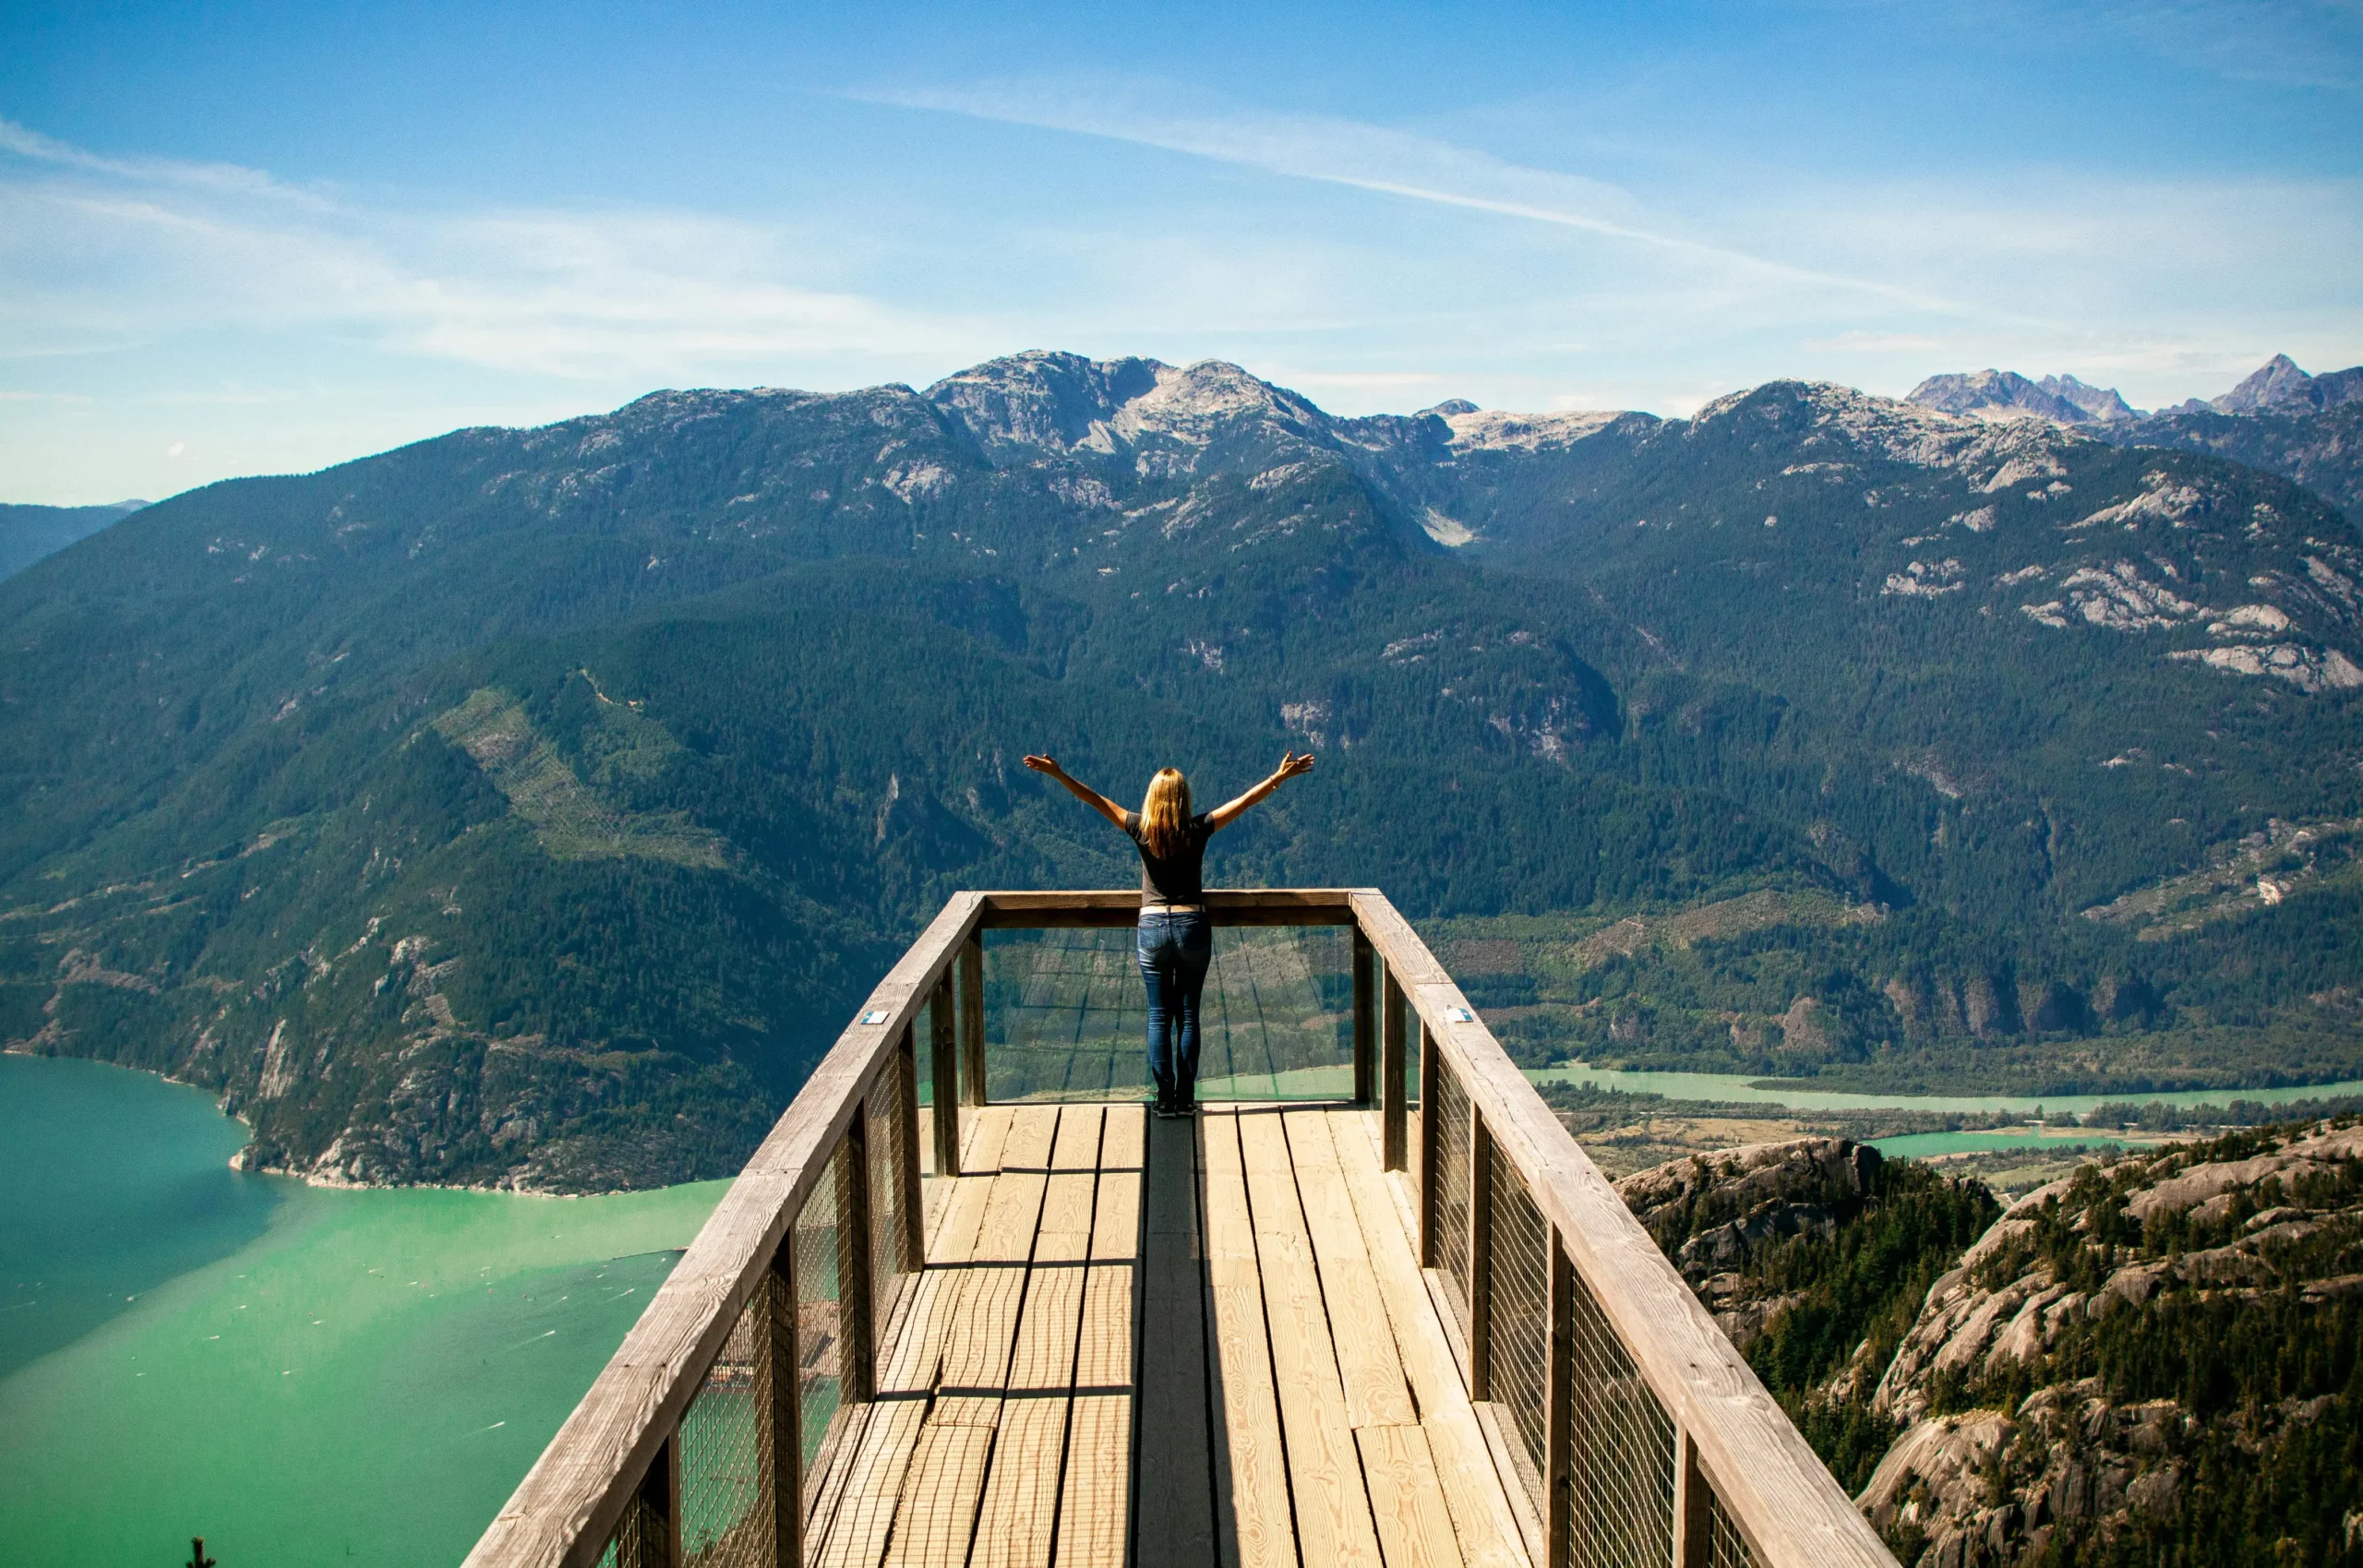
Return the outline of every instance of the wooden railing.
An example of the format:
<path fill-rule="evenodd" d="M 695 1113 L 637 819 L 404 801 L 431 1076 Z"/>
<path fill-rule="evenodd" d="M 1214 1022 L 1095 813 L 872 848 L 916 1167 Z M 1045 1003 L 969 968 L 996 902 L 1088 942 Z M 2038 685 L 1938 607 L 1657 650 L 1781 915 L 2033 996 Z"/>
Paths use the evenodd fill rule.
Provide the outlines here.
<path fill-rule="evenodd" d="M 1521 1521 L 1540 1564 L 1892 1568 L 1893 1559 L 1655 1245 L 1520 1073 L 1409 925 L 1373 890 L 1278 890 L 1209 893 L 1217 925 L 1351 927 L 1353 1097 L 1377 1108 L 1383 1166 L 1404 1173 L 1421 1260 Z M 984 1100 L 983 930 L 1133 925 L 1138 895 L 1126 892 L 966 893 L 954 897 L 878 986 L 721 1203 L 607 1366 L 469 1556 L 469 1568 L 665 1568 L 706 1563 L 785 1568 L 804 1562 L 803 1528 L 831 1443 L 894 1343 L 897 1310 L 922 1259 L 918 1078 L 924 1023 L 934 1173 L 958 1172 L 960 1107 Z"/>

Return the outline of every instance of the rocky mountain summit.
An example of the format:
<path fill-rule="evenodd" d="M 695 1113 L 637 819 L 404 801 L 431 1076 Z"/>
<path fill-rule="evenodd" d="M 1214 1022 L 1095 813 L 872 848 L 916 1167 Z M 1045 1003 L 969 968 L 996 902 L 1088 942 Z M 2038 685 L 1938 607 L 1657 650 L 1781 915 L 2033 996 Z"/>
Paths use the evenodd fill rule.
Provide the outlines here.
<path fill-rule="evenodd" d="M 2129 422 L 2141 417 L 2141 411 L 2131 408 L 2115 389 L 2093 388 L 2073 377 L 2046 376 L 2033 382 L 2016 373 L 1989 369 L 1977 372 L 1943 374 L 1925 378 L 1904 401 L 1938 411 L 1983 419 L 2036 418 L 2069 425 Z"/>
<path fill-rule="evenodd" d="M 2250 414 L 2317 413 L 2363 399 L 2363 366 L 2316 376 L 2307 374 L 2285 354 L 2277 354 L 2227 392 L 2200 405 L 2195 399 L 2175 412 L 2193 412 L 2205 406 L 2228 414 Z"/>
<path fill-rule="evenodd" d="M 2363 366 L 2310 376 L 2285 354 L 2278 354 L 2224 394 L 2146 413 L 2127 405 L 2114 390 L 2093 389 L 2071 377 L 2047 376 L 2035 382 L 2015 373 L 1993 370 L 1939 375 L 1925 379 L 1905 400 L 1916 405 L 1983 420 L 2034 420 L 2081 430 L 2116 445 L 2212 452 L 2297 481 L 2347 510 L 2350 518 L 2363 517 Z"/>

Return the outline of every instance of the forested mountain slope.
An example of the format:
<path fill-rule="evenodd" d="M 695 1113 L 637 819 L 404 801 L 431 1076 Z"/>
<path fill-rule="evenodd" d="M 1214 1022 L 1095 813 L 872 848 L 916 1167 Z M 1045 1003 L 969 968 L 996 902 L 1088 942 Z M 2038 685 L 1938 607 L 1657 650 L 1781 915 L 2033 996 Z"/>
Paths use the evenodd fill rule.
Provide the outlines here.
<path fill-rule="evenodd" d="M 2064 1076 L 2092 1084 L 2353 1072 L 2358 891 L 2336 834 L 2312 839 L 2310 880 L 2171 940 L 2079 912 L 2203 868 L 2252 833 L 2363 816 L 2355 729 L 2363 548 L 2336 511 L 2294 485 L 2207 456 L 2129 452 L 2049 427 L 1985 425 L 1825 387 L 1775 383 L 1673 423 L 1636 415 L 1512 417 L 1450 403 L 1422 415 L 1340 420 L 1236 368 L 1036 354 L 992 362 L 927 390 L 671 392 L 540 430 L 468 430 L 312 475 L 226 482 L 148 509 L 0 586 L 0 1036 L 23 1048 L 104 1055 L 216 1086 L 257 1129 L 253 1161 L 335 1179 L 600 1187 L 732 1170 L 880 967 L 956 886 L 1123 883 L 1122 844 L 1014 765 L 1040 748 L 1121 796 L 1171 760 L 1213 796 L 1310 743 L 1324 768 L 1217 843 L 1222 880 L 1380 884 L 1415 915 L 1662 910 L 1771 885 L 1863 913 L 1683 950 L 1712 972 L 1607 971 L 1618 997 L 1534 1033 L 1641 1059 L 1811 1071 Z"/>
<path fill-rule="evenodd" d="M 11 576 L 35 561 L 108 525 L 147 503 L 135 500 L 96 506 L 68 507 L 25 505 L 0 505 L 0 580 Z"/>

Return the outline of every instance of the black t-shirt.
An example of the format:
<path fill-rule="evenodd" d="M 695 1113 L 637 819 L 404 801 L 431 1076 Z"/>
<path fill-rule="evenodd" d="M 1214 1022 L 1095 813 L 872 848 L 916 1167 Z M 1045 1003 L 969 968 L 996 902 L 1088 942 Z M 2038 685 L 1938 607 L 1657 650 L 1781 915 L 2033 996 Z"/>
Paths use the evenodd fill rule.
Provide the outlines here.
<path fill-rule="evenodd" d="M 1203 856 L 1211 830 L 1205 814 L 1195 815 L 1186 822 L 1182 838 L 1170 856 L 1159 856 L 1154 854 L 1142 836 L 1142 818 L 1129 809 L 1124 813 L 1123 829 L 1135 844 L 1143 861 L 1142 893 L 1143 903 L 1203 904 Z"/>

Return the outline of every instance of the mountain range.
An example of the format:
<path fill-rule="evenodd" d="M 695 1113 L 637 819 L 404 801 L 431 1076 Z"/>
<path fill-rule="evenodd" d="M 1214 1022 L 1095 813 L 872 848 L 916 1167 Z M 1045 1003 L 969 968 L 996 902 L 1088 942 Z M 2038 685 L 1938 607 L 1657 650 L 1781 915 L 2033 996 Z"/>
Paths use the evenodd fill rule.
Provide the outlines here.
<path fill-rule="evenodd" d="M 2093 389 L 2070 377 L 2046 376 L 2033 382 L 2014 372 L 1988 371 L 1932 376 L 1907 395 L 1915 405 L 1985 420 L 2033 418 L 2076 428 L 2119 446 L 2168 448 L 2210 452 L 2294 479 L 2345 509 L 2350 520 L 2363 519 L 2363 366 L 2311 377 L 2285 354 L 2277 354 L 2224 395 L 2149 413 L 2131 408 L 2114 389 Z"/>
<path fill-rule="evenodd" d="M 141 509 L 0 585 L 0 1037 L 10 1048 L 102 1056 L 209 1085 L 255 1129 L 246 1163 L 329 1180 L 607 1189 L 734 1171 L 870 981 L 953 888 L 1125 884 L 1129 847 L 1015 764 L 1044 748 L 1120 798 L 1169 760 L 1216 799 L 1308 745 L 1323 766 L 1217 841 L 1209 872 L 1227 883 L 1378 884 L 1417 918 L 1521 916 L 1577 944 L 1618 922 L 1777 891 L 1772 907 L 1843 911 L 1588 960 L 1577 997 L 1477 996 L 1522 1054 L 1894 1083 L 2111 1088 L 2338 1079 L 2363 1068 L 2363 893 L 2350 855 L 2363 814 L 2363 543 L 2336 506 L 2285 475 L 2207 451 L 2128 447 L 2106 426 L 1967 417 L 1818 383 L 1770 382 L 1673 421 L 1633 413 L 1513 415 L 1452 401 L 1417 414 L 1341 419 L 1235 366 L 1031 353 L 912 389 L 671 391 L 537 430 L 473 428 L 307 475 L 225 481 Z"/>

